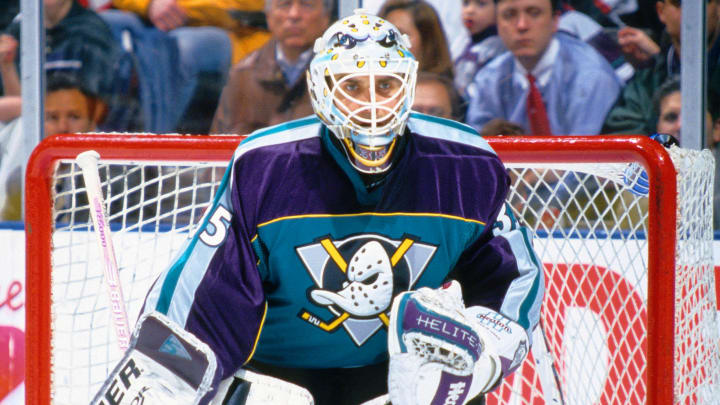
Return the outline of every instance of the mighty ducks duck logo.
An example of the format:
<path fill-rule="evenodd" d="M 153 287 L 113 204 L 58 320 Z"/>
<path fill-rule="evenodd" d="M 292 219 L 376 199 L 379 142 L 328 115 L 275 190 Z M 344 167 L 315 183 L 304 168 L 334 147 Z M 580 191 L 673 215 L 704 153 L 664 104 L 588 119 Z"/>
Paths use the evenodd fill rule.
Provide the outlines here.
<path fill-rule="evenodd" d="M 335 332 L 341 325 L 359 347 L 383 326 L 387 327 L 389 323 L 388 313 L 394 296 L 413 287 L 427 266 L 438 247 L 420 242 L 414 237 L 405 235 L 401 240 L 393 240 L 377 234 L 362 234 L 335 241 L 328 237 L 320 238 L 314 243 L 296 248 L 297 253 L 316 284 L 308 289 L 308 299 L 317 305 L 326 307 L 334 316 L 331 320 L 325 320 L 306 309 L 302 309 L 298 315 L 302 319 L 327 332 Z"/>

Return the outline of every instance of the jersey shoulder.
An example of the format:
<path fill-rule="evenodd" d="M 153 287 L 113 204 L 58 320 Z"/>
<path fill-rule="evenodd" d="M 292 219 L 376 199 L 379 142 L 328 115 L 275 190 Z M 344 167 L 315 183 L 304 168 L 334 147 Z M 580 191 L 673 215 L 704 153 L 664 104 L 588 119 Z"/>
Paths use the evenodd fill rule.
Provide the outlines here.
<path fill-rule="evenodd" d="M 296 142 L 312 138 L 319 138 L 322 125 L 321 121 L 314 115 L 305 117 L 280 124 L 256 130 L 243 140 L 234 153 L 234 160 L 251 151 L 255 151 L 273 148 L 273 149 L 282 148 L 283 145 L 289 145 Z"/>
<path fill-rule="evenodd" d="M 485 139 L 479 135 L 476 129 L 468 125 L 456 121 L 424 114 L 416 112 L 412 112 L 408 123 L 408 127 L 413 134 L 420 137 L 442 143 L 447 142 L 458 144 L 463 149 L 467 149 L 469 154 L 477 153 L 479 150 L 496 156 L 496 153 Z"/>

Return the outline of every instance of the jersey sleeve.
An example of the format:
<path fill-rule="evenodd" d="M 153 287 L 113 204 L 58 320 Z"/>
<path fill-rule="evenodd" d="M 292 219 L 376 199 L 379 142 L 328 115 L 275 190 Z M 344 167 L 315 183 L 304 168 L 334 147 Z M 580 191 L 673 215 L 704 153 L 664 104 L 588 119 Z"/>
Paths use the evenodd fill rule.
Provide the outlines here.
<path fill-rule="evenodd" d="M 466 250 L 449 276 L 459 281 L 463 287 L 463 294 L 466 306 L 470 307 L 478 305 L 493 309 L 519 324 L 528 331 L 529 336 L 539 321 L 540 309 L 544 293 L 544 278 L 541 264 L 532 246 L 532 238 L 529 230 L 519 224 L 508 203 L 501 203 L 497 218 Z"/>
<path fill-rule="evenodd" d="M 223 378 L 229 376 L 252 357 L 267 310 L 262 281 L 257 265 L 258 259 L 253 249 L 252 242 L 255 226 L 243 210 L 241 198 L 234 183 L 237 164 L 236 160 L 226 171 L 213 203 L 204 216 L 196 232 L 188 241 L 175 260 L 161 275 L 147 295 L 144 312 L 157 311 L 165 315 L 210 346 L 217 358 Z"/>

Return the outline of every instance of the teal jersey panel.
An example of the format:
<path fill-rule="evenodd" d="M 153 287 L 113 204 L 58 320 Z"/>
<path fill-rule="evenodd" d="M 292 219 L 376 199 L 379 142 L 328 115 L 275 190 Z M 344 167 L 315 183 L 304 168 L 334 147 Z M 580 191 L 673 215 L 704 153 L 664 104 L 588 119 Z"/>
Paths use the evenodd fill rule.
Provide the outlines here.
<path fill-rule="evenodd" d="M 254 358 L 260 362 L 308 368 L 351 367 L 382 361 L 387 357 L 387 325 L 392 298 L 400 292 L 425 286 L 439 287 L 468 245 L 477 239 L 485 227 L 485 223 L 446 215 L 414 213 L 368 213 L 347 215 L 311 215 L 280 218 L 260 225 L 257 238 L 253 241 L 256 252 L 260 252 L 259 268 L 264 277 L 268 310 Z"/>

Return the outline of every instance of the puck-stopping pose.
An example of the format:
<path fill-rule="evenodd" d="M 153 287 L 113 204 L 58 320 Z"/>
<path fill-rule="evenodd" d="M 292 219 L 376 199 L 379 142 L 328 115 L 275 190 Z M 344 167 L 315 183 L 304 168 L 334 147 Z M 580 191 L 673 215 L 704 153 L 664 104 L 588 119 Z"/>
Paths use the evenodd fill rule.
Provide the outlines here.
<path fill-rule="evenodd" d="M 476 403 L 522 362 L 529 350 L 531 333 L 538 323 L 545 283 L 527 231 L 518 225 L 505 202 L 510 182 L 504 166 L 490 146 L 472 128 L 456 122 L 411 112 L 417 65 L 406 37 L 388 22 L 360 11 L 338 21 L 317 40 L 308 74 L 308 86 L 316 115 L 254 132 L 237 148 L 213 203 L 195 236 L 156 282 L 146 298 L 144 313 L 159 312 L 206 344 L 216 356 L 218 376 L 208 397 L 215 396 L 215 403 L 241 403 L 247 399 L 247 387 L 231 377 L 243 369 L 296 384 L 311 393 L 316 404 L 357 404 L 387 394 L 394 405 L 413 404 Z M 284 390 L 277 389 L 269 403 L 283 403 Z"/>

